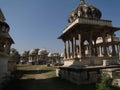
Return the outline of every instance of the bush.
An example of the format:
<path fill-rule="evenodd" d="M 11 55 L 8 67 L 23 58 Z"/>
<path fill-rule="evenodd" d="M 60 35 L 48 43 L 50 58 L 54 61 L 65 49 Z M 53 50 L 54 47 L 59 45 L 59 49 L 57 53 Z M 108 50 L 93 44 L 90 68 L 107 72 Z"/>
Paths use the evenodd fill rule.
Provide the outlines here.
<path fill-rule="evenodd" d="M 113 90 L 111 88 L 112 84 L 112 80 L 114 79 L 110 78 L 108 74 L 101 74 L 103 75 L 99 75 L 98 80 L 96 86 L 97 89 L 95 90 Z"/>

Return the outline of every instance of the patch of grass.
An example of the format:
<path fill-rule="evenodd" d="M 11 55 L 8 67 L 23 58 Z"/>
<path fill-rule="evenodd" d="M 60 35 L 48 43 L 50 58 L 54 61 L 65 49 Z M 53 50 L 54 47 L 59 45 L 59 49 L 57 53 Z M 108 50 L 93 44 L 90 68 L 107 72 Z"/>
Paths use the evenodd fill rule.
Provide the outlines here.
<path fill-rule="evenodd" d="M 56 68 L 51 66 L 52 67 L 47 67 L 47 65 L 18 65 L 17 68 L 17 74 L 18 72 L 17 77 L 22 78 L 23 77 L 27 78 L 27 76 L 30 77 L 32 76 L 37 78 L 38 76 L 39 78 L 39 74 L 47 78 L 54 77 L 56 76 L 55 73 Z"/>
<path fill-rule="evenodd" d="M 46 66 L 48 65 L 17 65 L 17 69 L 20 70 L 55 70 L 56 68 L 52 66 L 48 67 Z"/>
<path fill-rule="evenodd" d="M 55 76 L 57 75 L 55 75 L 56 71 L 55 73 L 56 68 L 51 66 L 49 67 L 46 66 L 48 65 L 18 65 L 18 71 L 17 75 L 21 77 L 19 77 L 20 79 L 16 81 L 17 82 L 12 84 L 11 82 L 12 85 L 9 86 L 12 87 L 12 90 L 96 90 L 95 87 L 95 85 L 94 84 L 88 85 L 77 85 L 66 80 L 61 79 Z"/>

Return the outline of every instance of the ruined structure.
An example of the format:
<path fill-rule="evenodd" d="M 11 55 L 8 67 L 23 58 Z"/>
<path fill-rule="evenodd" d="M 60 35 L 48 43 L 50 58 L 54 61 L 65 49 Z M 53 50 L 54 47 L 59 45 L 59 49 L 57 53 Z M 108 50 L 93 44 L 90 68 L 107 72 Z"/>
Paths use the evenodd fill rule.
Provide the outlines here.
<path fill-rule="evenodd" d="M 10 27 L 9 26 L 5 21 L 5 18 L 0 8 L 0 83 L 5 79 L 7 79 L 5 77 L 9 75 L 11 74 L 9 73 L 11 73 L 13 69 L 12 66 L 13 62 L 12 58 L 10 54 L 10 48 L 11 46 L 14 42 L 10 35 L 9 34 Z"/>
<path fill-rule="evenodd" d="M 86 3 L 84 0 L 80 0 L 80 4 L 71 12 L 68 18 L 68 24 L 66 28 L 63 31 L 62 35 L 57 38 L 62 40 L 64 43 L 64 66 L 57 69 L 57 75 L 62 78 L 64 78 L 72 82 L 79 84 L 85 84 L 92 83 L 96 82 L 97 78 L 97 76 L 100 72 L 102 69 L 111 68 L 115 68 L 119 67 L 119 59 L 120 43 L 119 38 L 115 36 L 115 32 L 119 30 L 120 30 L 120 28 L 111 26 L 113 25 L 111 20 L 102 20 L 101 18 L 102 14 L 100 10 L 97 8 L 91 5 Z"/>

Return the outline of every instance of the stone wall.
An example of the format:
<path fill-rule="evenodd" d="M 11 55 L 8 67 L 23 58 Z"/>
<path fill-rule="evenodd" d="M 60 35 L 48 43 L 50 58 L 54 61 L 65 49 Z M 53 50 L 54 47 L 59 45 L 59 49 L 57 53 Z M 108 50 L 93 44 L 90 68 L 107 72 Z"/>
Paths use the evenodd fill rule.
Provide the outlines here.
<path fill-rule="evenodd" d="M 0 54 L 0 84 L 5 80 L 8 78 L 6 77 L 10 75 L 10 72 L 8 70 L 8 63 L 9 57 L 1 53 Z"/>
<path fill-rule="evenodd" d="M 69 68 L 70 69 L 63 67 L 65 68 L 59 69 L 60 68 L 56 69 L 56 75 L 61 78 L 64 79 L 65 79 L 73 83 L 75 83 L 79 85 L 82 84 L 86 84 L 95 83 L 97 80 L 98 72 L 100 71 L 94 70 L 88 70 L 90 71 L 81 69 Z"/>
<path fill-rule="evenodd" d="M 113 78 L 113 85 L 118 86 L 120 86 L 120 65 L 113 65 L 109 66 L 91 66 L 77 67 L 73 66 L 75 67 L 71 66 L 73 67 L 69 66 L 71 67 L 58 67 L 56 70 L 56 75 L 61 78 L 64 79 L 65 79 L 73 83 L 75 83 L 79 85 L 82 84 L 87 84 L 96 83 L 98 76 L 103 73 L 107 73 L 107 76 L 110 76 L 108 77 Z"/>
<path fill-rule="evenodd" d="M 113 79 L 112 84 L 113 86 L 117 86 L 120 87 L 120 68 L 107 68 L 109 69 L 104 69 L 103 68 L 102 73 L 104 73 L 109 77 Z"/>

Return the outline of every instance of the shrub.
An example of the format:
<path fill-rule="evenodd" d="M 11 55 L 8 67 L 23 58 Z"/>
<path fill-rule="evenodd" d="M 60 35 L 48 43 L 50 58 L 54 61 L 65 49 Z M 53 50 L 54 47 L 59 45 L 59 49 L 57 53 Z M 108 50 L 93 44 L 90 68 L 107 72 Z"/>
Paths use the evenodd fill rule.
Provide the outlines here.
<path fill-rule="evenodd" d="M 97 89 L 95 90 L 113 90 L 111 89 L 112 83 L 112 78 L 109 77 L 109 75 L 104 73 L 105 74 L 102 74 L 98 76 L 98 80 L 96 86 Z"/>

